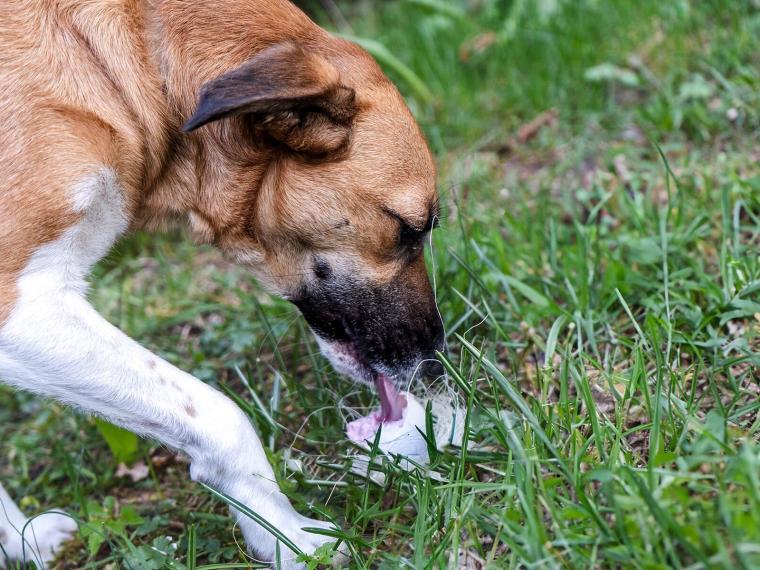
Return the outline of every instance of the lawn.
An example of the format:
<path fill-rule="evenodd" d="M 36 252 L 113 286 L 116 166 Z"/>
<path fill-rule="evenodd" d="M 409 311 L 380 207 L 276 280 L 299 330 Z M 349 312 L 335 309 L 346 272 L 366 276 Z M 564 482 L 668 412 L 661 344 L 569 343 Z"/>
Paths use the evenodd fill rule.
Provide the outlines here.
<path fill-rule="evenodd" d="M 319 354 L 302 319 L 290 305 L 267 296 L 244 271 L 227 264 L 213 249 L 191 245 L 178 233 L 166 236 L 136 235 L 122 242 L 97 268 L 90 297 L 112 323 L 177 365 L 230 394 L 252 418 L 287 495 L 302 513 L 337 522 L 354 555 L 355 568 L 760 568 L 760 27 L 760 5 L 754 0 L 510 0 L 400 0 L 345 2 L 301 1 L 323 25 L 369 48 L 406 96 L 437 158 L 444 221 L 432 235 L 428 258 L 447 332 L 446 377 L 413 388 L 417 394 L 452 393 L 463 410 L 464 442 L 432 452 L 430 468 L 405 470 L 398 460 L 379 460 L 369 478 L 351 471 L 358 450 L 344 436 L 345 423 L 377 404 L 373 393 L 338 376 Z M 66 548 L 55 569 L 253 568 L 221 501 L 190 481 L 184 458 L 55 404 L 0 388 L 0 478 L 28 514 L 61 505 L 81 519 L 80 534 Z"/>

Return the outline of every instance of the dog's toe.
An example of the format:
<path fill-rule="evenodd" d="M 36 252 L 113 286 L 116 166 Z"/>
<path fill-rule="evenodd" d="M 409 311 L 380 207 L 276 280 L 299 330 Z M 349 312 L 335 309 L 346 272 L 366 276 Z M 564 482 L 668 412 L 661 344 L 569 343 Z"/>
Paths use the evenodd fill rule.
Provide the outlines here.
<path fill-rule="evenodd" d="M 30 524 L 23 536 L 32 549 L 45 563 L 53 560 L 63 544 L 72 538 L 78 527 L 76 521 L 62 510 L 55 509 L 43 513 L 33 518 Z"/>
<path fill-rule="evenodd" d="M 295 534 L 294 541 L 305 554 L 313 555 L 317 549 L 326 544 L 334 544 L 337 540 L 330 536 L 304 530 L 308 528 L 329 530 L 332 531 L 337 530 L 335 526 L 330 523 L 316 520 L 300 516 L 299 529 Z M 348 550 L 345 544 L 341 543 L 332 558 L 331 563 L 332 567 L 337 568 L 343 568 L 347 566 L 349 561 Z M 295 566 L 295 568 L 301 568 L 300 564 Z"/>

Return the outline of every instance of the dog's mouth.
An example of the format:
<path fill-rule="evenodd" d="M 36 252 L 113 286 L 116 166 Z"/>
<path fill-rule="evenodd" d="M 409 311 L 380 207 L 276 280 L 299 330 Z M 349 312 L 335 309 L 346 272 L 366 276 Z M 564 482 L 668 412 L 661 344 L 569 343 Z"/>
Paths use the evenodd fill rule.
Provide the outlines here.
<path fill-rule="evenodd" d="M 321 350 L 338 372 L 361 382 L 374 386 L 380 399 L 381 417 L 381 422 L 397 421 L 402 419 L 403 411 L 407 404 L 406 400 L 397 387 L 393 377 L 378 370 L 366 363 L 352 343 L 348 342 L 329 342 L 318 335 L 315 335 Z"/>

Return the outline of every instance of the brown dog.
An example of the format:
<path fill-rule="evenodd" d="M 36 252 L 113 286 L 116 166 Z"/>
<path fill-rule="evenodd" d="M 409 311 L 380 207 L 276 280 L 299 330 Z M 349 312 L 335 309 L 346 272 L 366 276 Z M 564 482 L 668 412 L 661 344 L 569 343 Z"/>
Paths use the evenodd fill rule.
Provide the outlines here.
<path fill-rule="evenodd" d="M 138 227 L 158 227 L 169 220 L 185 220 L 198 240 L 215 244 L 232 259 L 247 266 L 267 288 L 298 305 L 334 366 L 357 380 L 379 384 L 389 419 L 395 414 L 393 384 L 403 381 L 442 344 L 442 327 L 424 265 L 423 243 L 437 216 L 434 164 L 421 134 L 399 94 L 368 55 L 353 44 L 328 35 L 288 2 L 247 0 L 189 2 L 178 0 L 34 0 L 0 3 L 0 112 L 3 120 L 0 130 L 0 378 L 13 386 L 59 399 L 188 453 L 192 475 L 243 502 L 290 538 L 298 549 L 308 554 L 328 538 L 301 529 L 325 525 L 299 516 L 277 488 L 274 475 L 248 419 L 226 397 L 147 351 L 100 317 L 85 301 L 87 271 L 123 233 Z M 0 561 L 34 556 L 43 563 L 75 528 L 63 514 L 44 514 L 26 528 L 26 547 L 20 532 L 27 520 L 0 487 Z M 273 560 L 277 546 L 274 536 L 247 517 L 237 516 L 248 544 L 265 560 Z M 285 567 L 301 567 L 284 547 Z"/>

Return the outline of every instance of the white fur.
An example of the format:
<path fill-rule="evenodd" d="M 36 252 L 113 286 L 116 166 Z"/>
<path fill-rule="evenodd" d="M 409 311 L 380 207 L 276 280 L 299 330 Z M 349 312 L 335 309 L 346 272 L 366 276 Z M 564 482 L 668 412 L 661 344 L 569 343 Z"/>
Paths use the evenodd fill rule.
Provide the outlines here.
<path fill-rule="evenodd" d="M 368 371 L 364 370 L 362 366 L 341 343 L 328 341 L 314 331 L 313 332 L 321 352 L 328 359 L 335 370 L 339 373 L 349 377 L 358 382 L 369 385 L 373 385 Z"/>
<path fill-rule="evenodd" d="M 35 253 L 18 281 L 19 298 L 8 321 L 0 330 L 0 378 L 12 386 L 54 398 L 103 417 L 134 432 L 158 439 L 162 443 L 186 453 L 191 459 L 191 476 L 241 501 L 278 528 L 308 554 L 329 538 L 300 530 L 306 526 L 323 528 L 327 525 L 301 517 L 280 491 L 260 442 L 247 417 L 225 396 L 146 350 L 98 315 L 85 299 L 87 273 L 126 228 L 121 191 L 114 172 L 104 170 L 75 188 L 72 203 L 83 215 L 81 221 Z M 275 560 L 276 539 L 268 532 L 233 510 L 249 546 L 267 561 Z M 295 556 L 283 545 L 281 553 L 285 568 L 301 568 L 292 560 Z"/>

